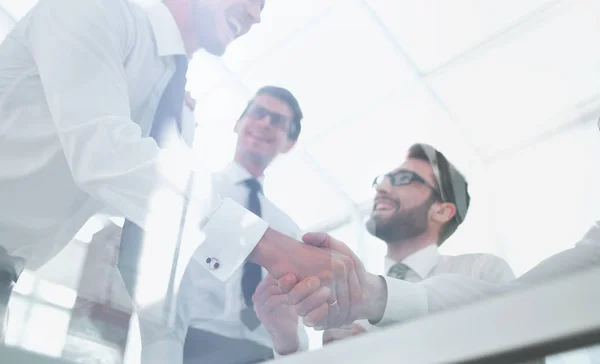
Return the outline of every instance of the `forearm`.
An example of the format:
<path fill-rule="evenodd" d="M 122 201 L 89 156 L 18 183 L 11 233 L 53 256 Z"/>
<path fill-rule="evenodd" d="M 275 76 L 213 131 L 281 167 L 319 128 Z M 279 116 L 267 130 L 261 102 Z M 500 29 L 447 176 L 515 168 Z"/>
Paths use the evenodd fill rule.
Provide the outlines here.
<path fill-rule="evenodd" d="M 417 284 L 386 277 L 385 279 L 387 294 L 386 304 L 382 315 L 378 317 L 374 316 L 368 317 L 371 324 L 381 326 L 402 322 L 413 319 L 435 312 L 465 304 L 490 295 L 504 292 L 512 286 L 495 284 L 463 276 L 446 274 L 430 278 Z"/>
<path fill-rule="evenodd" d="M 262 266 L 270 272 L 272 267 L 274 266 L 277 260 L 278 252 L 280 249 L 280 243 L 282 238 L 287 240 L 291 239 L 274 230 L 269 228 L 265 232 L 262 237 L 257 243 L 255 247 L 248 257 L 248 260 Z"/>

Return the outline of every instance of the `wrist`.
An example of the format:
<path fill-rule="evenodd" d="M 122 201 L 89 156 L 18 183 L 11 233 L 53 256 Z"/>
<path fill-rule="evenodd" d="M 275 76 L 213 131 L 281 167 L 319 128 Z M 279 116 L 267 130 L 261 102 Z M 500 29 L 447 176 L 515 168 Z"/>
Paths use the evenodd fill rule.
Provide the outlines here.
<path fill-rule="evenodd" d="M 371 324 L 375 324 L 383 318 L 387 303 L 387 285 L 385 279 L 381 276 L 367 273 L 366 285 L 364 294 L 366 299 L 363 319 L 369 320 Z"/>
<path fill-rule="evenodd" d="M 279 335 L 272 335 L 273 341 L 273 349 L 277 354 L 282 355 L 288 355 L 294 353 L 298 351 L 300 345 L 298 336 L 296 335 L 292 338 L 285 338 Z"/>
<path fill-rule="evenodd" d="M 271 228 L 267 228 L 267 229 L 248 258 L 248 260 L 261 266 L 270 271 L 271 271 L 277 260 L 277 253 L 279 249 L 278 245 L 282 239 L 278 239 L 278 235 L 282 235 Z"/>

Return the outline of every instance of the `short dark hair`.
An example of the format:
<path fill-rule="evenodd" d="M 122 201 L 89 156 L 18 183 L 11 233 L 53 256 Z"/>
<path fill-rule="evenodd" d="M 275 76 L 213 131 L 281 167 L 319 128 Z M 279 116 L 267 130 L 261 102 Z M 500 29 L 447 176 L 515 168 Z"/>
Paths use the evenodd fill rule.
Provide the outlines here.
<path fill-rule="evenodd" d="M 291 108 L 293 115 L 292 123 L 288 132 L 288 138 L 295 141 L 298 139 L 301 131 L 301 121 L 303 118 L 303 114 L 298 101 L 290 91 L 284 88 L 275 86 L 264 86 L 257 91 L 252 99 L 248 103 L 240 117 L 240 119 L 245 115 L 255 98 L 260 95 L 268 95 L 276 98 L 284 102 Z"/>
<path fill-rule="evenodd" d="M 436 158 L 439 171 L 439 178 L 434 174 L 435 186 L 445 198 L 445 202 L 449 202 L 455 205 L 457 210 L 453 218 L 442 227 L 439 238 L 438 245 L 440 245 L 444 242 L 456 231 L 458 227 L 465 219 L 470 203 L 470 196 L 468 190 L 468 184 L 464 175 L 459 172 L 454 165 L 452 165 L 442 153 L 429 145 L 419 143 L 410 146 L 407 156 L 408 158 L 422 160 L 432 165 L 432 163 L 425 149 L 426 148 L 435 153 Z M 465 199 L 461 202 L 459 199 Z"/>

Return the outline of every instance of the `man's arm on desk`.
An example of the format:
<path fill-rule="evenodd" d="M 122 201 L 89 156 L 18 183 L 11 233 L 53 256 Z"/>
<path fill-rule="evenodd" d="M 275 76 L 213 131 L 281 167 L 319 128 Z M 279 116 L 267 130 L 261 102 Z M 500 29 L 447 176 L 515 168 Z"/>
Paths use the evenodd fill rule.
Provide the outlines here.
<path fill-rule="evenodd" d="M 493 294 L 498 294 L 517 288 L 536 284 L 551 279 L 555 279 L 570 273 L 600 265 L 600 223 L 597 222 L 576 246 L 546 259 L 514 281 L 503 283 L 491 283 L 468 277 L 450 274 L 436 276 L 418 283 L 409 283 L 401 280 L 373 275 L 357 269 L 363 288 L 363 298 L 358 305 L 353 307 L 353 311 L 359 319 L 367 319 L 372 324 L 380 326 L 401 322 L 477 300 Z M 328 236 L 324 238 L 319 233 L 304 239 L 307 244 L 322 245 L 323 238 L 327 241 L 326 245 L 335 250 L 344 249 L 345 245 Z M 313 292 L 308 286 L 300 284 L 294 289 L 298 297 L 306 296 Z M 355 266 L 359 266 L 361 262 L 355 262 Z M 298 299 L 298 304 L 302 304 L 302 299 Z"/>
<path fill-rule="evenodd" d="M 472 302 L 490 295 L 503 293 L 521 287 L 525 287 L 562 277 L 568 274 L 600 265 L 600 225 L 597 221 L 580 242 L 572 248 L 556 254 L 544 260 L 530 270 L 511 282 L 496 284 L 461 276 L 447 274 L 431 278 L 416 284 L 412 284 L 390 278 L 386 278 L 388 293 L 385 310 L 380 320 L 371 319 L 372 324 L 383 325 L 402 321 L 429 313 L 435 312 Z"/>

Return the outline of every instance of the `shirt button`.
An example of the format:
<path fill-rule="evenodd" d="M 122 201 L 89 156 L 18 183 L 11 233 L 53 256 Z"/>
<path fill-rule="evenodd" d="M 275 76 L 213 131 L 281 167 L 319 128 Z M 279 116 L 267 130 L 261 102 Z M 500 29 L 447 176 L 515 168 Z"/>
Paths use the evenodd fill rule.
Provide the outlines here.
<path fill-rule="evenodd" d="M 210 257 L 206 259 L 206 263 L 209 269 L 214 270 L 218 269 L 220 265 L 220 264 L 217 258 L 211 257 Z"/>

